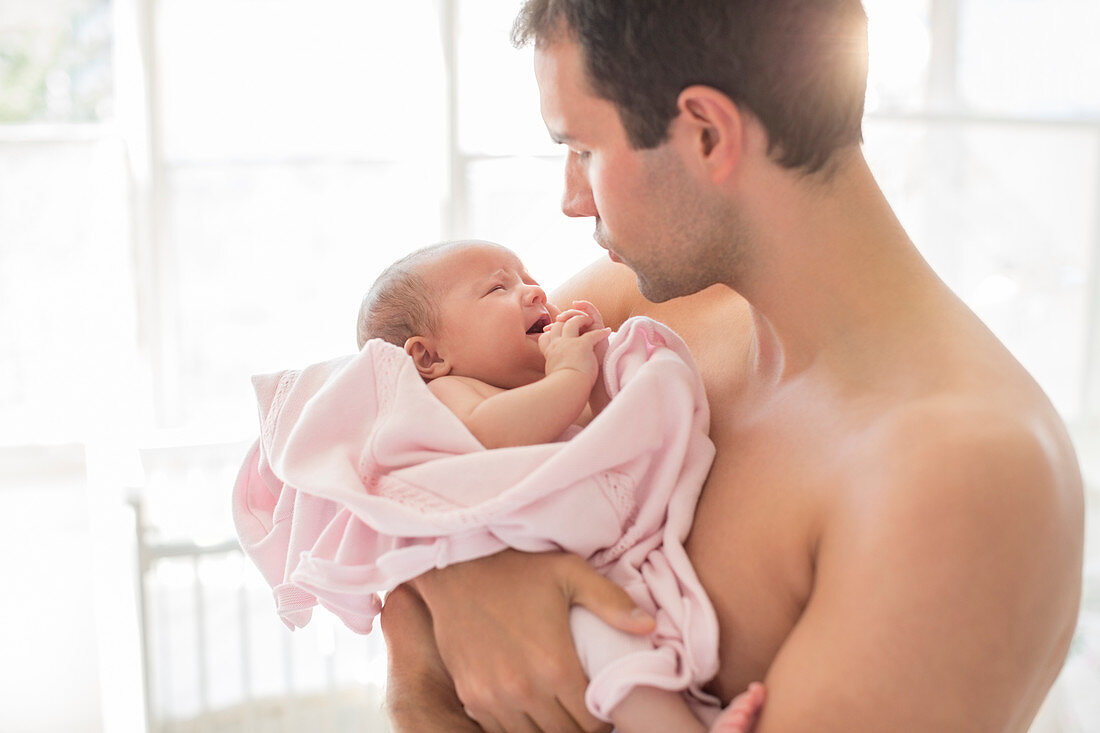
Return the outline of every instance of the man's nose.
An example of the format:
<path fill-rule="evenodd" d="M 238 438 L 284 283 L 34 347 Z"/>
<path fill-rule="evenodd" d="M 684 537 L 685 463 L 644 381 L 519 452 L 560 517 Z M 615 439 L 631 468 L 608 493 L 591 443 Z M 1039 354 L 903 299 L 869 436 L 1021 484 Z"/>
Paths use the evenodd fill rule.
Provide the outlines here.
<path fill-rule="evenodd" d="M 597 214 L 591 187 L 588 180 L 587 173 L 583 168 L 576 154 L 570 151 L 567 157 L 565 169 L 565 180 L 561 207 L 564 214 L 571 217 L 593 217 Z"/>

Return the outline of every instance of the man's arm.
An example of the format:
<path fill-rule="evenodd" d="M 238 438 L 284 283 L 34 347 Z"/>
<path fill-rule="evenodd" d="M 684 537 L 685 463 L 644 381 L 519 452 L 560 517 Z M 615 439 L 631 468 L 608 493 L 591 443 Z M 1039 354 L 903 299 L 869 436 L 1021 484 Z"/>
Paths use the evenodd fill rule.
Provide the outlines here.
<path fill-rule="evenodd" d="M 525 554 L 510 549 L 494 555 L 432 571 L 410 583 L 424 599 L 424 604 L 406 602 L 412 594 L 403 588 L 404 596 L 387 597 L 381 620 L 390 655 L 390 675 L 400 683 L 386 692 L 396 732 L 461 730 L 448 724 L 465 716 L 464 709 L 488 731 L 606 731 L 611 728 L 592 716 L 583 703 L 587 682 L 573 645 L 567 615 L 572 604 L 583 605 L 610 625 L 628 633 L 645 634 L 653 631 L 655 620 L 640 612 L 627 594 L 575 556 L 562 553 Z"/>
<path fill-rule="evenodd" d="M 814 589 L 803 615 L 780 650 L 766 678 L 769 698 L 757 733 L 909 731 L 1024 731 L 1055 676 L 1072 634 L 1079 600 L 1082 526 L 1079 486 L 1074 485 L 1075 470 L 1029 429 L 1005 421 L 1003 416 L 973 415 L 945 424 L 941 414 L 930 420 L 917 417 L 864 449 L 860 478 L 829 513 L 819 541 Z"/>

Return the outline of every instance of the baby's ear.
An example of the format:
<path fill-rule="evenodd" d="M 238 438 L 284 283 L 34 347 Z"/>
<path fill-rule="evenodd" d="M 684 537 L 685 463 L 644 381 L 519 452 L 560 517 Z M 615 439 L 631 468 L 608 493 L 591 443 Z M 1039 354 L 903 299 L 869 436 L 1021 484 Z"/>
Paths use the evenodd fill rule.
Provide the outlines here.
<path fill-rule="evenodd" d="M 446 375 L 451 371 L 451 366 L 447 360 L 439 355 L 438 351 L 429 339 L 419 336 L 413 336 L 406 340 L 404 347 L 406 353 L 410 355 L 420 375 L 427 381 Z"/>

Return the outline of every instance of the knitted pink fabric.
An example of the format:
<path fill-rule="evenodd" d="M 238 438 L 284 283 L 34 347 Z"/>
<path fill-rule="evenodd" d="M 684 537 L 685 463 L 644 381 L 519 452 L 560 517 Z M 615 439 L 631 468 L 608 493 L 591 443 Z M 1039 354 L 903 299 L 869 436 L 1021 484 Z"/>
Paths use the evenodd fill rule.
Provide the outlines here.
<path fill-rule="evenodd" d="M 599 650 L 609 637 L 626 636 L 600 623 L 579 623 L 574 612 L 574 636 L 591 681 L 585 702 L 602 718 L 637 684 L 684 691 L 695 705 L 717 703 L 700 688 L 717 673 L 718 621 L 682 547 L 715 449 L 708 438 L 709 412 L 702 383 L 683 340 L 666 327 L 647 318 L 632 318 L 610 337 L 602 372 L 612 401 L 584 430 L 564 441 L 487 451 L 452 412 L 431 394 L 403 349 L 373 340 L 358 354 L 287 372 L 255 377 L 262 435 L 244 461 L 233 494 L 234 518 L 242 546 L 274 589 L 277 610 L 289 626 L 303 626 L 318 603 L 336 614 L 354 631 L 367 634 L 382 605 L 378 595 L 431 569 L 491 554 L 509 547 L 527 551 L 564 550 L 582 556 L 658 619 L 657 631 L 647 640 L 629 640 L 613 660 Z"/>

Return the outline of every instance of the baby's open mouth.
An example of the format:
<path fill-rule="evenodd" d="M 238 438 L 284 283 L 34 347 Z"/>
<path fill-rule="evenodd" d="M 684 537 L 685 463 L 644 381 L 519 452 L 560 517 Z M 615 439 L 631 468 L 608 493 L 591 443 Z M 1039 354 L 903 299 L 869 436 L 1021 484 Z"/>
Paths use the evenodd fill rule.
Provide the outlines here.
<path fill-rule="evenodd" d="M 529 335 L 540 335 L 543 333 L 545 326 L 549 325 L 551 321 L 548 314 L 544 314 L 525 332 Z"/>

